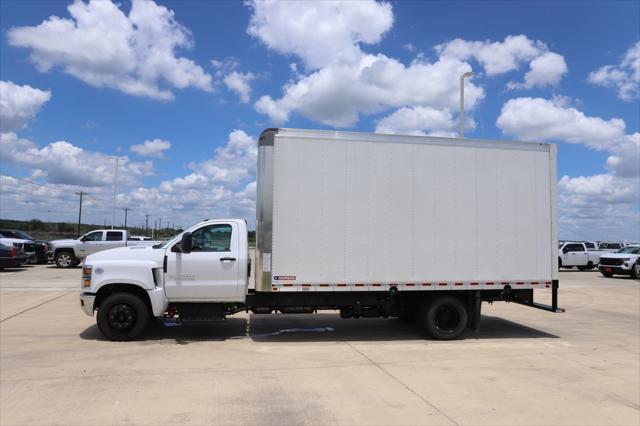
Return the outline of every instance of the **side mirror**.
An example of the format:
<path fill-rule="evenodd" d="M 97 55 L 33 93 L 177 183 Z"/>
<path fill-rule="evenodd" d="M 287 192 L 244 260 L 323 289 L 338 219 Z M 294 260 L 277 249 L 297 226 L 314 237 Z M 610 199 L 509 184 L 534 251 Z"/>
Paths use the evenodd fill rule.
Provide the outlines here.
<path fill-rule="evenodd" d="M 568 248 L 564 248 L 562 251 L 564 252 L 562 253 L 566 253 L 565 254 L 569 252 L 569 249 Z"/>
<path fill-rule="evenodd" d="M 80 241 L 84 242 L 88 241 L 87 240 L 86 236 L 82 236 L 80 239 Z"/>
<path fill-rule="evenodd" d="M 192 250 L 192 235 L 190 232 L 186 232 L 182 235 L 181 244 L 181 251 L 184 253 L 190 253 Z"/>

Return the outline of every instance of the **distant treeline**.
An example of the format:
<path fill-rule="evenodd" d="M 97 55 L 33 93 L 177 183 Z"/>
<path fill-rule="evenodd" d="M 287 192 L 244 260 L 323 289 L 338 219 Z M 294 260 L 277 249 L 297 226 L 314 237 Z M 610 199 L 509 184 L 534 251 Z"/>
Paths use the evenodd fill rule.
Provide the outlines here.
<path fill-rule="evenodd" d="M 27 221 L 0 219 L 0 229 L 12 229 L 25 231 L 32 235 L 35 239 L 50 240 L 68 238 L 76 238 L 78 226 L 77 223 L 59 222 L 45 222 L 35 219 Z M 163 228 L 158 230 L 153 231 L 153 235 L 154 239 L 162 240 L 168 238 L 182 232 L 182 229 Z M 138 227 L 127 227 L 131 235 L 142 235 L 152 237 L 152 230 Z M 96 229 L 105 229 L 104 225 L 88 224 L 82 224 L 80 227 L 80 235 Z M 250 244 L 255 244 L 255 231 L 249 231 L 249 240 Z"/>

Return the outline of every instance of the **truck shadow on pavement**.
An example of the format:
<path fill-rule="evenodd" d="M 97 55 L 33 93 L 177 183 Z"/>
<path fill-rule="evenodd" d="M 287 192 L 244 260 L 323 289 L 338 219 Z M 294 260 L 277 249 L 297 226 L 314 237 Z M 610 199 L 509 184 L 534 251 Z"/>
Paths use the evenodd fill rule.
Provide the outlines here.
<path fill-rule="evenodd" d="M 249 321 L 245 318 L 229 318 L 224 321 L 201 324 L 184 324 L 156 321 L 139 340 L 144 341 L 172 341 L 177 344 L 186 344 L 204 341 L 219 341 L 248 339 L 258 342 L 325 342 L 348 341 L 395 341 L 428 340 L 427 336 L 419 326 L 396 319 L 375 319 L 343 320 L 336 314 L 308 315 L 304 314 L 292 315 L 251 315 Z M 461 340 L 525 338 L 558 338 L 558 336 L 501 318 L 483 315 L 479 333 L 467 329 Z M 105 340 L 95 324 L 83 331 L 80 335 L 81 339 L 94 340 Z"/>

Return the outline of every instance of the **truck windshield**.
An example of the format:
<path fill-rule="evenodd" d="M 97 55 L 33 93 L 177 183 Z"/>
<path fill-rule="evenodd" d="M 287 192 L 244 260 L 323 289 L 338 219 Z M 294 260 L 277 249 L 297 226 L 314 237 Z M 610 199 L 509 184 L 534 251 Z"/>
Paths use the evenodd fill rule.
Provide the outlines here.
<path fill-rule="evenodd" d="M 157 244 L 152 246 L 152 248 L 157 249 L 162 249 L 166 248 L 169 243 L 175 240 L 176 240 L 180 239 L 183 233 L 180 233 L 180 234 L 162 241 L 161 243 Z"/>

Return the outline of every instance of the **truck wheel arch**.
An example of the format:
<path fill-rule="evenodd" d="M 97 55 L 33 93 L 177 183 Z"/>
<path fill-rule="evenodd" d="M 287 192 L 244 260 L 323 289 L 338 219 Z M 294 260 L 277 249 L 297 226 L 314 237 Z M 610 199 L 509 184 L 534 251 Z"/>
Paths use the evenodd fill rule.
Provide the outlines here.
<path fill-rule="evenodd" d="M 101 287 L 96 294 L 96 297 L 94 303 L 94 309 L 99 309 L 102 302 L 109 296 L 116 293 L 127 293 L 135 295 L 141 299 L 145 304 L 150 312 L 153 312 L 151 302 L 147 291 L 141 287 L 137 285 L 122 283 L 116 284 L 108 284 Z"/>

